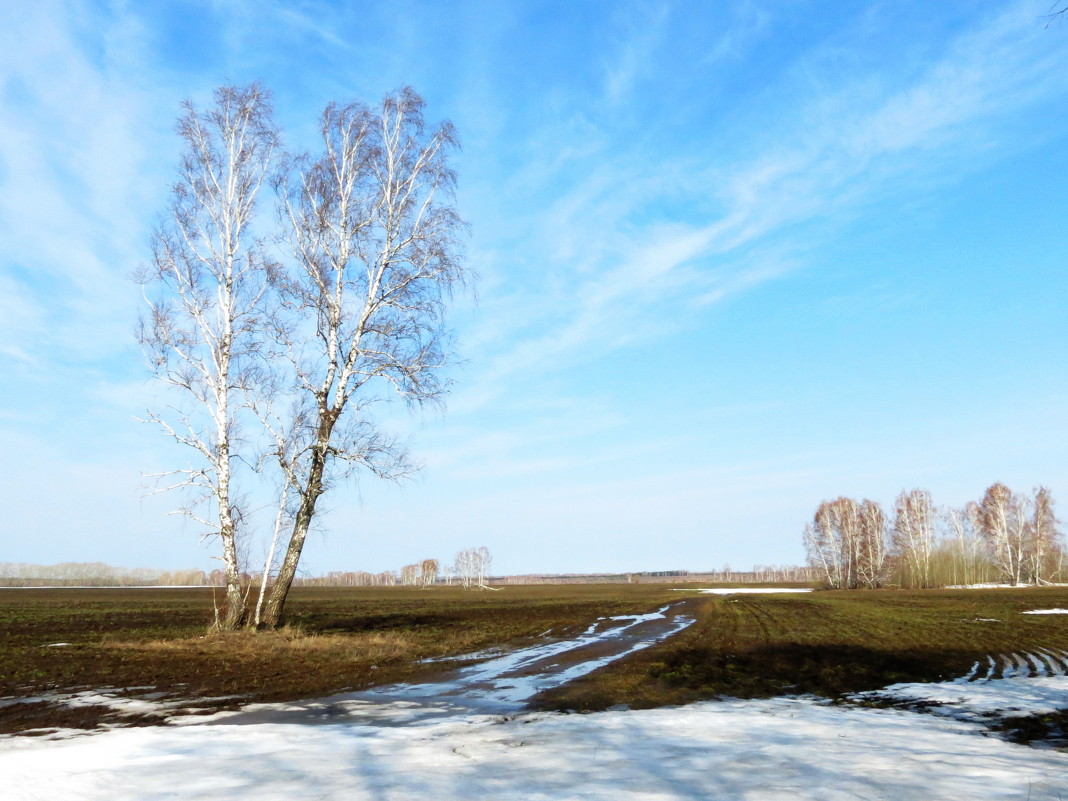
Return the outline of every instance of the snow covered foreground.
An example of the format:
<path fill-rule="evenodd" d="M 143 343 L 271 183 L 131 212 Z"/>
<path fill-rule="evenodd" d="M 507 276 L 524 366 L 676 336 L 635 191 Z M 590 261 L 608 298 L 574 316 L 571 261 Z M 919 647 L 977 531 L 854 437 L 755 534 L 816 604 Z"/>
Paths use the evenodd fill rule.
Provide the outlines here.
<path fill-rule="evenodd" d="M 841 707 L 811 699 L 783 698 L 763 701 L 706 702 L 683 707 L 577 715 L 538 713 L 510 717 L 467 713 L 401 723 L 407 709 L 415 712 L 416 701 L 385 704 L 378 723 L 315 723 L 322 719 L 304 708 L 305 719 L 286 723 L 238 723 L 224 714 L 192 725 L 114 730 L 103 734 L 48 741 L 14 737 L 0 742 L 0 786 L 12 801 L 83 799 L 131 800 L 224 798 L 263 801 L 302 799 L 702 799 L 761 801 L 864 799 L 922 800 L 939 799 L 1068 799 L 1068 753 L 1016 745 L 984 734 L 976 723 L 902 710 Z M 998 680 L 982 684 L 988 693 L 1000 685 L 1009 696 L 1036 681 L 1068 698 L 1068 678 Z M 975 684 L 953 686 L 962 698 Z"/>

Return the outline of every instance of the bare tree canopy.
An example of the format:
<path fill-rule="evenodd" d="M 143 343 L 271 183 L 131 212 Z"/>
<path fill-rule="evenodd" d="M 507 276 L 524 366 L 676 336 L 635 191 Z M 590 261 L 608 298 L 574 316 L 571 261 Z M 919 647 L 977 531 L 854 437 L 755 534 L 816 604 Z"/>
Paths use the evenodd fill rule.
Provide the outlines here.
<path fill-rule="evenodd" d="M 199 453 L 201 466 L 180 472 L 176 486 L 195 486 L 218 509 L 218 521 L 197 517 L 221 536 L 228 579 L 226 629 L 240 625 L 248 615 L 256 625 L 277 626 L 322 496 L 341 479 L 362 471 L 387 479 L 400 479 L 415 471 L 405 445 L 380 426 L 373 413 L 375 405 L 398 397 L 411 407 L 440 404 L 448 387 L 440 374 L 450 355 L 443 314 L 452 289 L 466 279 L 459 240 L 465 229 L 452 204 L 455 181 L 448 159 L 458 144 L 449 122 L 430 129 L 423 122 L 424 101 L 408 87 L 386 97 L 379 106 L 329 104 L 321 117 L 321 148 L 316 154 L 280 157 L 272 178 L 277 201 L 271 258 L 247 230 L 279 140 L 263 91 L 256 87 L 219 89 L 210 112 L 198 114 L 190 105 L 178 128 L 188 147 L 171 207 L 156 239 L 153 270 L 146 280 L 158 290 L 140 337 L 153 372 L 183 394 L 192 411 L 149 415 L 173 437 Z M 237 531 L 244 514 L 235 501 L 233 460 L 239 457 L 263 472 L 278 475 L 277 511 L 260 581 L 259 599 L 250 615 L 242 586 Z M 240 439 L 241 424 L 251 422 L 261 434 Z"/>
<path fill-rule="evenodd" d="M 895 519 L 892 531 L 892 542 L 895 554 L 907 576 L 906 583 L 910 586 L 925 588 L 930 586 L 930 571 L 931 557 L 934 545 L 934 525 L 935 513 L 930 492 L 922 488 L 899 493 L 895 506 Z"/>
<path fill-rule="evenodd" d="M 200 112 L 188 101 L 176 129 L 184 145 L 178 181 L 173 185 L 170 206 L 154 236 L 152 265 L 140 275 L 149 309 L 139 326 L 138 335 L 152 373 L 174 391 L 175 404 L 148 414 L 148 419 L 197 455 L 197 466 L 158 475 L 162 489 L 190 488 L 190 504 L 182 510 L 220 538 L 227 588 L 227 607 L 221 625 L 234 629 L 245 617 L 237 541 L 243 511 L 232 483 L 235 448 L 239 440 L 239 411 L 252 374 L 255 355 L 263 340 L 258 308 L 267 284 L 262 245 L 249 231 L 260 189 L 266 179 L 278 141 L 267 94 L 255 84 L 246 88 L 224 87 L 216 91 L 212 107 Z"/>
<path fill-rule="evenodd" d="M 460 551 L 456 555 L 453 568 L 465 589 L 490 589 L 485 583 L 492 557 L 487 546 L 481 546 L 477 548 L 468 548 Z"/>
<path fill-rule="evenodd" d="M 279 186 L 281 217 L 291 255 L 291 269 L 278 272 L 274 283 L 279 303 L 272 318 L 272 335 L 291 372 L 288 436 L 293 456 L 279 461 L 297 494 L 297 506 L 285 555 L 266 605 L 263 623 L 277 626 L 320 498 L 330 488 L 331 478 L 361 468 L 383 478 L 397 479 L 413 472 L 405 446 L 377 427 L 370 409 L 387 397 L 399 397 L 414 407 L 440 401 L 445 389 L 439 373 L 446 360 L 443 321 L 444 305 L 453 286 L 466 277 L 458 255 L 462 223 L 451 204 L 455 179 L 447 158 L 457 145 L 455 131 L 448 122 L 429 132 L 423 123 L 423 100 L 410 89 L 403 89 L 373 110 L 359 103 L 327 107 L 321 119 L 322 152 L 294 159 Z"/>
<path fill-rule="evenodd" d="M 804 541 L 811 565 L 820 569 L 825 582 L 832 588 L 846 589 L 861 586 L 873 588 L 881 585 L 884 571 L 886 526 L 884 512 L 878 504 L 866 499 L 860 503 L 850 498 L 841 497 L 821 504 L 810 524 L 805 527 Z"/>

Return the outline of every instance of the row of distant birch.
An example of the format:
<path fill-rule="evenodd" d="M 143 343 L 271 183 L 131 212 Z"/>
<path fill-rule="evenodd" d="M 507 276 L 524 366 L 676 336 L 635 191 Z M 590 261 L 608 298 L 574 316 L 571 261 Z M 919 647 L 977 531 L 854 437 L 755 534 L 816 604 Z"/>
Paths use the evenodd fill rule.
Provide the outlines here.
<path fill-rule="evenodd" d="M 896 498 L 891 517 L 877 502 L 843 497 L 821 503 L 803 535 L 809 564 L 817 570 L 822 581 L 832 588 L 873 588 L 890 585 L 919 588 L 1001 582 L 1016 586 L 1054 583 L 1068 578 L 1063 541 L 1053 509 L 1053 500 L 1049 489 L 1039 486 L 1031 494 L 1016 492 L 997 482 L 987 489 L 982 498 L 959 508 L 934 506 L 930 492 L 924 489 L 903 490 Z"/>

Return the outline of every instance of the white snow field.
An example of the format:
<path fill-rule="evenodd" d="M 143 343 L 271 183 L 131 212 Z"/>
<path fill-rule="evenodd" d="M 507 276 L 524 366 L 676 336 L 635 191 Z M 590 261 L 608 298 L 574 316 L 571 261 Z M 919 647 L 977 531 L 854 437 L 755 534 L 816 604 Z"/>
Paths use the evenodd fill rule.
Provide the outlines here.
<path fill-rule="evenodd" d="M 125 729 L 56 741 L 12 737 L 0 743 L 0 786 L 11 801 L 202 799 L 212 797 L 249 801 L 467 799 L 702 799 L 760 801 L 887 799 L 894 801 L 1025 799 L 1040 801 L 1068 798 L 1068 754 L 1009 743 L 983 734 L 977 724 L 901 710 L 838 707 L 811 699 L 785 698 L 775 700 L 707 702 L 683 707 L 576 715 L 534 713 L 510 718 L 467 713 L 397 726 L 362 723 L 315 724 L 314 715 L 289 723 L 228 723 L 225 718 L 186 726 Z M 1058 677 L 1062 699 L 1068 692 L 1068 681 Z"/>
<path fill-rule="evenodd" d="M 810 698 L 710 702 L 651 710 L 616 710 L 593 714 L 523 713 L 522 703 L 532 695 L 670 635 L 692 621 L 667 607 L 649 615 L 602 618 L 574 639 L 539 643 L 456 671 L 437 684 L 390 686 L 308 702 L 252 705 L 206 717 L 174 717 L 172 726 L 115 729 L 91 734 L 58 732 L 42 737 L 0 737 L 0 797 L 6 801 L 148 801 L 218 797 L 233 801 L 451 800 L 530 801 L 573 799 L 772 801 L 884 799 L 902 801 L 1019 799 L 1023 801 L 1068 801 L 1068 752 L 1013 744 L 988 733 L 989 716 L 1068 709 L 1068 653 L 1049 650 L 988 658 L 954 683 L 897 685 L 855 697 L 855 701 L 878 700 L 907 708 L 868 708 Z M 906 707 L 917 702 L 936 702 L 932 715 Z"/>

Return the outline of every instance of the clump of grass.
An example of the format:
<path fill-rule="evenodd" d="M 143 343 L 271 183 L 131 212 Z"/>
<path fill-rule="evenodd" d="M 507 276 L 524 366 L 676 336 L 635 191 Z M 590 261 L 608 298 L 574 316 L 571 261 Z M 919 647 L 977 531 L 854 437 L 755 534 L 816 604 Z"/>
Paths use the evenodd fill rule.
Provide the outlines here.
<path fill-rule="evenodd" d="M 227 632 L 191 638 L 139 641 L 107 641 L 108 648 L 148 652 L 167 652 L 192 651 L 200 654 L 239 655 L 257 655 L 282 658 L 296 654 L 319 654 L 357 661 L 383 661 L 409 658 L 422 649 L 410 635 L 399 632 L 371 632 L 346 634 L 306 632 L 299 626 L 288 626 L 275 631 L 257 633 L 246 631 Z"/>

